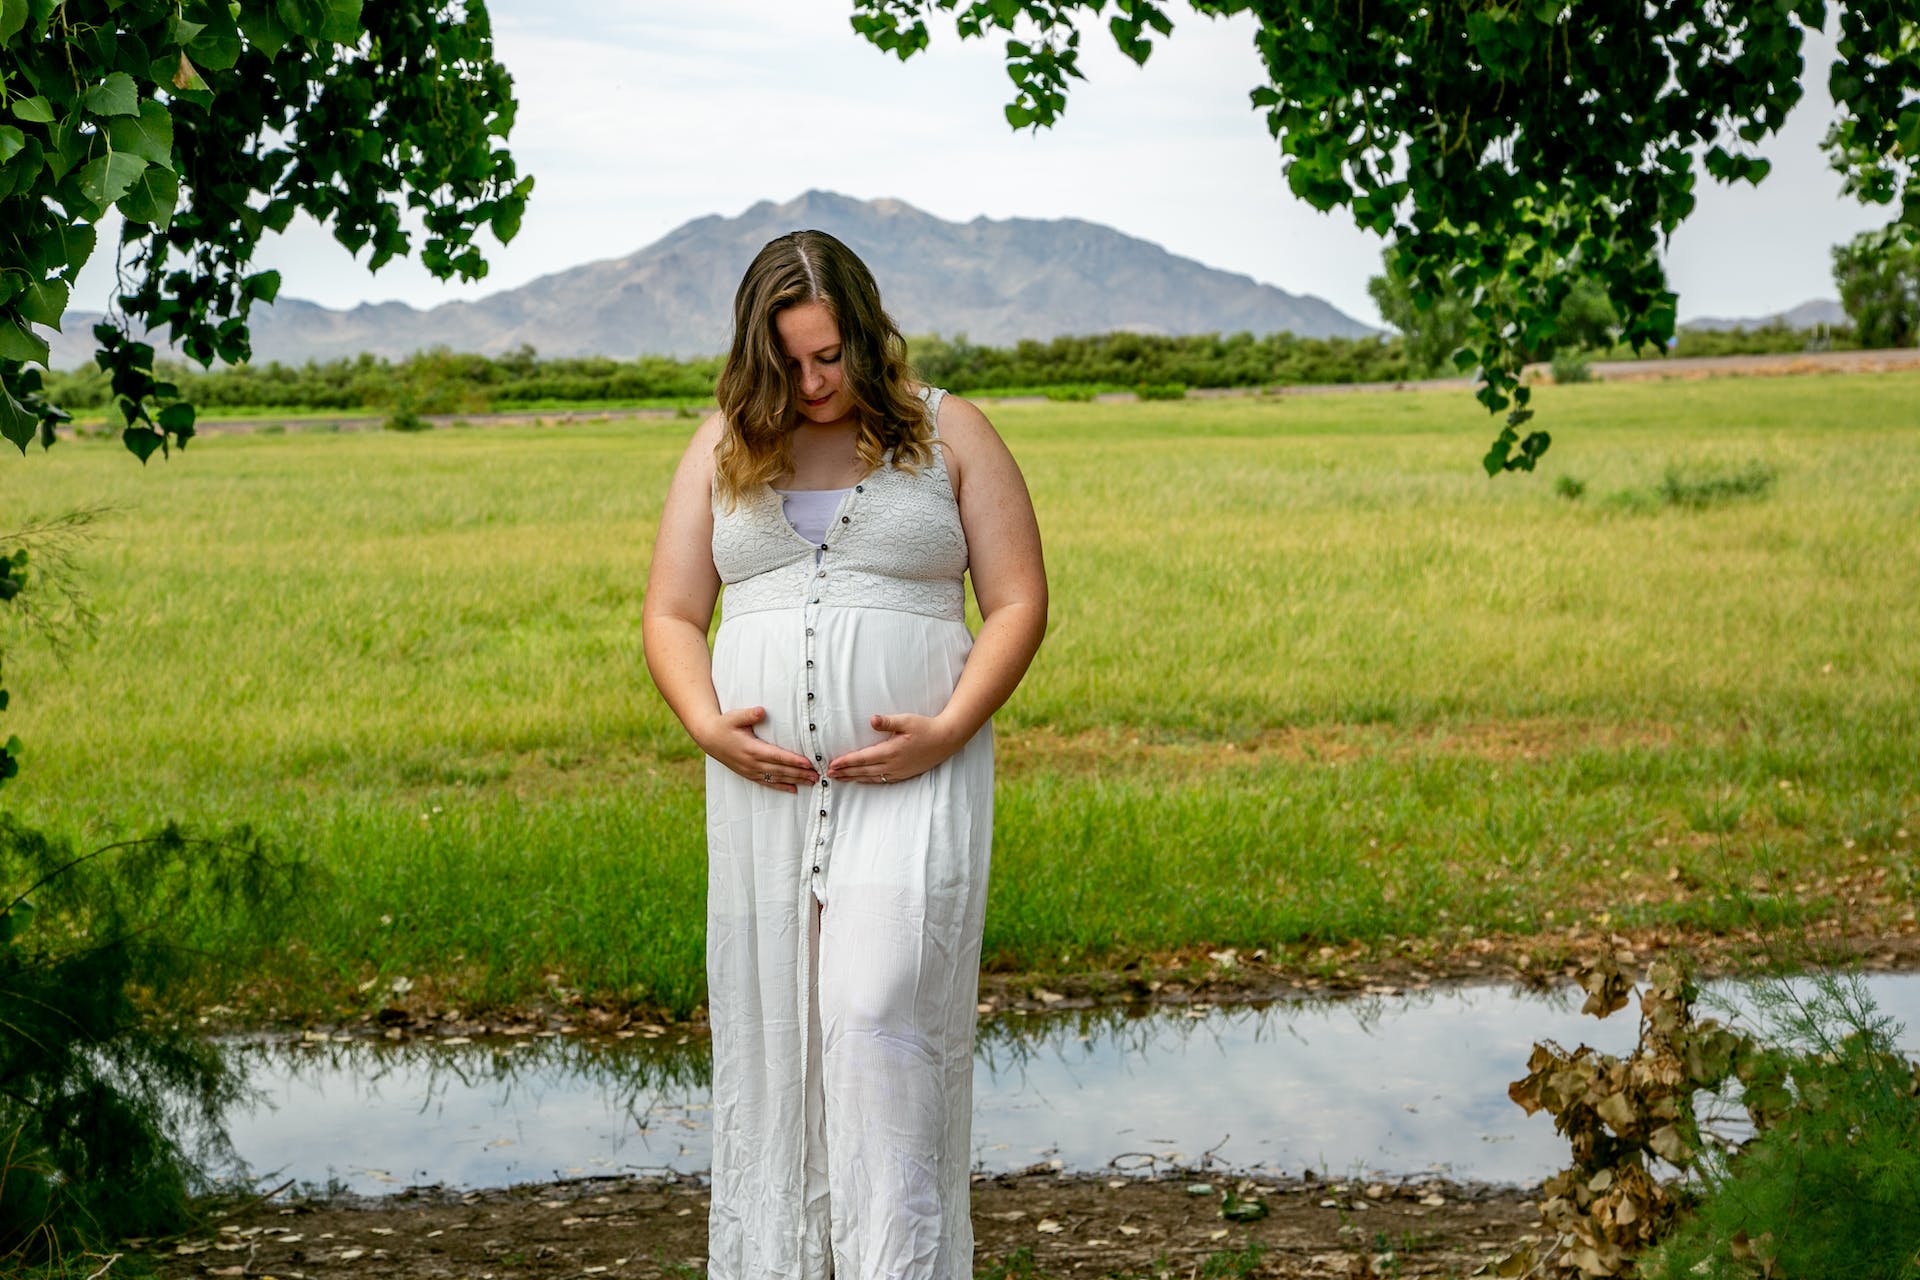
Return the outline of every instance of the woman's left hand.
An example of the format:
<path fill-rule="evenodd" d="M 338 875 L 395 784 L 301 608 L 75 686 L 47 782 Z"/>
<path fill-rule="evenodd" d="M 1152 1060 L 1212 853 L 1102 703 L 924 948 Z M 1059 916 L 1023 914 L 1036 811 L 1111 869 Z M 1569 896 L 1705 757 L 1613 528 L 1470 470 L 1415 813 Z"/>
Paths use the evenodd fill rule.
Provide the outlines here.
<path fill-rule="evenodd" d="M 966 742 L 938 718 L 914 714 L 872 715 L 870 722 L 873 728 L 890 735 L 885 741 L 840 756 L 829 762 L 826 773 L 831 780 L 881 785 L 900 782 L 931 770 L 960 750 Z"/>

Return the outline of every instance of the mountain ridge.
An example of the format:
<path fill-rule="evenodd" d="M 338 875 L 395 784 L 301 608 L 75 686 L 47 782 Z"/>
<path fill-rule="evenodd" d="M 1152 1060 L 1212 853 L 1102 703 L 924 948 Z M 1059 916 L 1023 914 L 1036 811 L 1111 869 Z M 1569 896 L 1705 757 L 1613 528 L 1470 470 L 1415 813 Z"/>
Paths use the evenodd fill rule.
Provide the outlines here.
<path fill-rule="evenodd" d="M 762 244 L 790 230 L 813 226 L 846 242 L 872 268 L 889 311 L 908 334 L 938 333 L 991 345 L 1118 330 L 1171 334 L 1289 331 L 1309 337 L 1363 337 L 1379 332 L 1324 302 L 1172 254 L 1156 244 L 1086 219 L 986 218 L 950 223 L 893 197 L 868 201 L 812 189 L 784 203 L 761 199 L 737 216 L 702 214 L 627 255 L 579 264 L 481 298 L 445 302 L 423 310 L 398 302 L 365 303 L 340 311 L 292 297 L 253 311 L 254 362 L 324 360 L 368 353 L 395 359 L 433 346 L 494 356 L 527 344 L 544 356 L 711 356 L 724 350 L 731 331 L 731 301 L 739 276 Z M 68 368 L 91 362 L 91 313 L 68 313 L 65 334 L 54 334 L 54 368 Z"/>

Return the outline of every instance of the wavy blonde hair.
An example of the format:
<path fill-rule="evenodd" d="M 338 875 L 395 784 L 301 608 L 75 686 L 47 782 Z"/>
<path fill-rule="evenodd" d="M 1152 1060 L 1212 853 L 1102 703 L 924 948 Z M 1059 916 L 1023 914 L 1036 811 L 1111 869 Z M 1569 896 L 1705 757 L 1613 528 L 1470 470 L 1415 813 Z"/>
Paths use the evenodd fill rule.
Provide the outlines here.
<path fill-rule="evenodd" d="M 834 316 L 841 340 L 844 384 L 851 393 L 857 425 L 856 454 L 869 469 L 878 468 L 891 448 L 894 463 L 909 471 L 932 462 L 933 437 L 924 403 L 916 393 L 903 337 L 882 306 L 874 278 L 861 260 L 839 240 L 819 230 L 800 230 L 770 241 L 754 258 L 735 293 L 733 342 L 715 388 L 726 426 L 715 452 L 715 486 L 730 510 L 745 492 L 793 470 L 791 431 L 798 421 L 798 396 L 774 319 L 781 310 L 807 302 L 819 302 Z"/>

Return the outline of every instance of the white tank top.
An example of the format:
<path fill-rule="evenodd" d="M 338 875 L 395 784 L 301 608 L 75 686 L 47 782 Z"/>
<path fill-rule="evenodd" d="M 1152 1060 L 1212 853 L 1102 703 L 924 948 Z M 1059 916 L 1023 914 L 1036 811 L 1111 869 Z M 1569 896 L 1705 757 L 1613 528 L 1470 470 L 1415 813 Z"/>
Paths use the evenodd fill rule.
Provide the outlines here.
<path fill-rule="evenodd" d="M 773 490 L 782 498 L 783 514 L 794 531 L 807 541 L 817 545 L 824 541 L 829 522 L 850 489 L 843 488 L 827 490 Z"/>

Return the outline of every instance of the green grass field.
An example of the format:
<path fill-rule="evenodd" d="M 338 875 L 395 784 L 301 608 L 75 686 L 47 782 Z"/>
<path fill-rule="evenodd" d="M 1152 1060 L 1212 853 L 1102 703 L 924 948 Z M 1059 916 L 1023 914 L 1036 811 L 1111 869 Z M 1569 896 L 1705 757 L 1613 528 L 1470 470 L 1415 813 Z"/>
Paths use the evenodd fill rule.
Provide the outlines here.
<path fill-rule="evenodd" d="M 1082 969 L 1153 951 L 1531 931 L 1573 919 L 1728 928 L 1829 919 L 1850 909 L 1833 875 L 1859 868 L 1910 901 L 1920 869 L 1910 831 L 1920 824 L 1920 376 L 1882 375 L 1545 388 L 1536 403 L 1557 440 L 1540 475 L 1488 481 L 1477 465 L 1492 425 L 1463 392 L 997 406 L 992 413 L 1027 471 L 1047 540 L 1054 622 L 1032 675 L 997 721 L 1003 749 L 987 965 L 1036 972 Z M 290 920 L 241 934 L 186 920 L 183 936 L 238 958 L 236 1000 L 322 1015 L 406 975 L 424 997 L 467 1006 L 535 1000 L 555 982 L 599 999 L 689 1008 L 701 1002 L 704 862 L 697 756 L 651 688 L 639 653 L 640 598 L 664 485 L 692 423 L 656 420 L 420 433 L 213 435 L 143 469 L 114 442 L 88 439 L 0 463 L 4 524 L 102 502 L 115 509 L 82 557 L 101 628 L 60 665 L 41 645 L 7 634 L 8 729 L 26 740 L 25 768 L 2 802 L 25 819 L 88 843 L 138 833 L 175 817 L 209 830 L 252 822 L 321 873 Z M 1758 463 L 1777 476 L 1770 492 L 1693 510 L 1658 499 L 1666 471 L 1733 474 Z M 1561 475 L 1586 483 L 1584 499 L 1555 496 Z"/>

